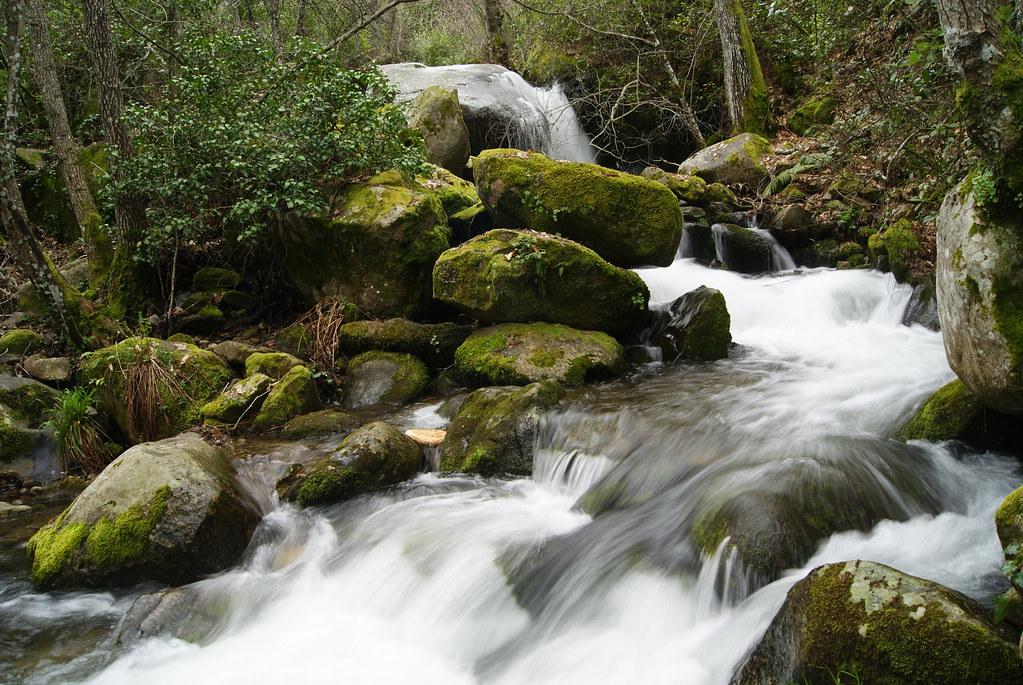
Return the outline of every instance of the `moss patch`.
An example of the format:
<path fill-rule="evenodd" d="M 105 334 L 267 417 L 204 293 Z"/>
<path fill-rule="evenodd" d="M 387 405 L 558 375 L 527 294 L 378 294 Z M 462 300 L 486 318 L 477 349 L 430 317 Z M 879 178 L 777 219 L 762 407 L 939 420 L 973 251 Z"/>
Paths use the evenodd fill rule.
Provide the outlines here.
<path fill-rule="evenodd" d="M 43 344 L 43 340 L 41 335 L 29 329 L 14 329 L 0 336 L 0 354 L 5 353 L 19 355 L 23 356 L 41 348 Z"/>

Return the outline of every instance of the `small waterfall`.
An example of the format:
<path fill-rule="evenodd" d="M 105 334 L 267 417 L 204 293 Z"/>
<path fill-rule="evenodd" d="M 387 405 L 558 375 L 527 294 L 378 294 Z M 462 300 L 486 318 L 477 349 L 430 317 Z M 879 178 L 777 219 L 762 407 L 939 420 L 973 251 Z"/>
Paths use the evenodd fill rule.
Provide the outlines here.
<path fill-rule="evenodd" d="M 787 271 L 795 269 L 797 265 L 788 250 L 780 244 L 774 236 L 766 229 L 760 228 L 755 213 L 750 217 L 750 224 L 749 229 L 754 231 L 767 240 L 771 246 L 772 254 L 772 271 Z"/>
<path fill-rule="evenodd" d="M 755 217 L 752 217 L 748 227 L 738 227 L 738 229 L 751 232 L 762 238 L 769 248 L 769 258 L 766 270 L 773 272 L 794 270 L 796 266 L 795 262 L 791 255 L 774 237 L 769 231 L 758 226 Z M 730 255 L 728 234 L 729 230 L 733 230 L 737 227 L 721 224 L 714 224 L 711 228 L 715 251 L 715 259 L 719 262 L 726 265 L 732 264 L 734 255 Z"/>
<path fill-rule="evenodd" d="M 566 95 L 562 84 L 556 82 L 549 88 L 535 88 L 537 98 L 540 103 L 546 119 L 549 123 L 550 139 L 546 147 L 548 156 L 557 159 L 595 163 L 595 153 L 590 139 L 581 126 L 577 115 Z"/>

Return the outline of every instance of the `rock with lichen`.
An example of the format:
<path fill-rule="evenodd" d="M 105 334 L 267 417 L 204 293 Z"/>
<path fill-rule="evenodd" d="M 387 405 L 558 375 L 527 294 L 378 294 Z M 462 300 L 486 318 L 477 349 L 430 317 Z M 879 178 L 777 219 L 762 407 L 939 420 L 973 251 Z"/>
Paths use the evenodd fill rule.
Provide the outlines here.
<path fill-rule="evenodd" d="M 361 353 L 349 362 L 345 379 L 345 408 L 352 409 L 381 405 L 401 406 L 407 404 L 423 394 L 429 384 L 430 378 L 429 370 L 421 360 L 409 354 L 375 351 Z"/>
<path fill-rule="evenodd" d="M 338 330 L 341 351 L 351 356 L 371 351 L 378 351 L 409 354 L 421 359 L 432 368 L 448 367 L 453 363 L 455 351 L 473 330 L 471 326 L 445 322 L 433 324 L 420 323 L 398 318 L 380 321 L 374 320 L 357 321 L 344 324 Z"/>
<path fill-rule="evenodd" d="M 309 368 L 302 366 L 295 366 L 273 385 L 253 423 L 253 427 L 257 430 L 263 431 L 281 427 L 295 417 L 321 409 L 324 405 L 313 374 Z"/>
<path fill-rule="evenodd" d="M 215 425 L 220 424 L 234 424 L 246 418 L 254 418 L 267 395 L 273 381 L 270 377 L 260 373 L 254 373 L 232 383 L 218 396 L 202 407 L 201 413 L 206 423 Z"/>
<path fill-rule="evenodd" d="M 426 155 L 429 162 L 454 173 L 460 173 L 468 162 L 470 151 L 469 131 L 464 120 L 456 89 L 439 86 L 430 86 L 422 91 L 412 102 L 410 106 L 409 125 L 421 133 L 425 143 Z"/>
<path fill-rule="evenodd" d="M 769 179 L 769 173 L 765 165 L 765 158 L 772 152 L 769 141 L 758 135 L 751 133 L 744 133 L 727 140 L 709 146 L 695 153 L 680 165 L 679 173 L 698 176 L 709 183 L 720 183 L 725 185 L 744 184 L 757 189 Z"/>
<path fill-rule="evenodd" d="M 206 443 L 196 434 L 188 433 L 164 440 L 136 446 L 117 458 L 55 519 L 37 532 L 28 543 L 33 582 L 39 588 L 100 587 L 131 585 L 146 579 L 170 583 L 185 583 L 228 567 L 238 561 L 261 515 L 257 505 L 236 482 L 230 461 L 222 450 Z"/>

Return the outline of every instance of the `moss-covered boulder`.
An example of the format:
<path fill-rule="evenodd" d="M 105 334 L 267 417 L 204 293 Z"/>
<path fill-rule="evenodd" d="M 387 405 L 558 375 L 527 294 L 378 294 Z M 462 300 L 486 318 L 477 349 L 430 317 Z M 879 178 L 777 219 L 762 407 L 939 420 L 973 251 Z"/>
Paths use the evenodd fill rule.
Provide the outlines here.
<path fill-rule="evenodd" d="M 931 395 L 899 432 L 898 437 L 905 440 L 925 440 L 935 442 L 949 440 L 958 440 L 983 449 L 1018 448 L 1023 437 L 1023 427 L 1018 417 L 1006 415 L 984 406 L 980 401 L 958 378 L 944 386 Z"/>
<path fill-rule="evenodd" d="M 669 363 L 681 359 L 690 359 L 708 361 L 727 358 L 731 342 L 730 327 L 730 317 L 723 294 L 718 290 L 702 286 L 685 294 L 655 314 L 655 322 L 650 333 L 650 342 L 662 350 L 662 360 Z"/>
<path fill-rule="evenodd" d="M 229 291 L 235 289 L 241 281 L 241 276 L 235 271 L 229 269 L 214 267 L 206 267 L 194 272 L 192 283 L 192 287 L 194 291 L 205 293 Z"/>
<path fill-rule="evenodd" d="M 410 126 L 421 133 L 425 142 L 427 158 L 429 162 L 454 173 L 461 173 L 468 161 L 470 153 L 469 132 L 465 122 L 459 102 L 457 90 L 440 86 L 430 86 L 412 101 L 409 122 Z"/>
<path fill-rule="evenodd" d="M 621 335 L 635 329 L 646 313 L 649 295 L 646 285 L 634 272 L 614 266 L 589 249 L 572 241 L 544 233 L 499 229 L 477 237 L 442 254 L 434 268 L 433 287 L 436 298 L 479 320 L 489 323 L 547 321 L 587 330 L 599 330 Z"/>
<path fill-rule="evenodd" d="M 968 179 L 945 198 L 937 222 L 937 254 L 936 275 L 938 310 L 947 358 L 952 368 L 968 388 L 986 405 L 1008 414 L 1023 414 L 1023 234 L 1017 221 L 1002 220 L 987 216 L 977 205 L 971 183 Z"/>
<path fill-rule="evenodd" d="M 0 335 L 0 355 L 8 354 L 24 356 L 40 349 L 43 345 L 43 337 L 38 333 L 29 329 L 15 329 Z"/>
<path fill-rule="evenodd" d="M 339 329 L 340 346 L 343 353 L 352 356 L 374 350 L 415 355 L 434 369 L 453 365 L 455 351 L 472 331 L 472 327 L 448 322 L 433 324 L 416 323 L 405 319 L 390 319 L 382 321 L 360 321 L 344 324 Z"/>
<path fill-rule="evenodd" d="M 129 338 L 109 347 L 84 355 L 81 360 L 80 377 L 83 384 L 96 387 L 100 406 L 130 439 L 137 442 L 169 437 L 201 422 L 203 406 L 221 392 L 234 376 L 225 363 L 213 353 L 185 343 L 174 343 L 152 338 Z"/>
<path fill-rule="evenodd" d="M 349 362 L 345 379 L 345 393 L 344 404 L 346 408 L 353 409 L 378 405 L 388 405 L 399 406 L 404 405 L 419 397 L 428 388 L 430 377 L 429 370 L 421 360 L 409 354 L 375 351 L 361 353 Z"/>
<path fill-rule="evenodd" d="M 342 501 L 361 495 L 378 491 L 414 477 L 422 468 L 423 458 L 419 446 L 395 427 L 383 422 L 376 422 L 367 425 L 350 434 L 332 454 L 315 463 L 301 474 L 291 476 L 278 486 L 286 499 L 293 500 L 305 507 Z"/>
<path fill-rule="evenodd" d="M 5 405 L 17 419 L 32 427 L 38 427 L 46 420 L 48 411 L 56 407 L 58 403 L 58 393 L 50 387 L 30 378 L 0 375 L 0 404 Z"/>
<path fill-rule="evenodd" d="M 36 438 L 34 431 L 30 430 L 19 421 L 13 411 L 0 403 L 0 464 L 6 465 L 7 463 L 26 458 L 31 454 Z M 7 470 L 5 465 L 0 470 Z"/>
<path fill-rule="evenodd" d="M 771 215 L 769 225 L 772 234 L 782 245 L 791 250 L 802 248 L 809 244 L 812 234 L 812 229 L 816 221 L 811 213 L 800 204 L 793 203 L 783 206 Z"/>
<path fill-rule="evenodd" d="M 997 533 L 1003 548 L 1012 545 L 1023 545 L 1023 486 L 1008 495 L 1003 501 L 996 512 L 995 519 Z"/>
<path fill-rule="evenodd" d="M 248 357 L 256 353 L 273 352 L 270 349 L 235 340 L 228 340 L 217 343 L 211 348 L 213 352 L 240 374 L 244 374 Z"/>
<path fill-rule="evenodd" d="M 287 422 L 281 432 L 282 436 L 291 440 L 299 440 L 329 436 L 347 435 L 363 425 L 364 421 L 357 415 L 335 409 L 326 409 L 313 412 L 296 417 Z"/>
<path fill-rule="evenodd" d="M 486 150 L 473 161 L 473 172 L 479 195 L 499 226 L 530 229 L 563 235 L 592 249 L 609 262 L 624 267 L 651 265 L 667 266 L 673 261 L 681 237 L 682 217 L 677 198 L 661 183 L 595 165 L 551 160 L 541 154 L 507 149 Z"/>
<path fill-rule="evenodd" d="M 274 380 L 268 376 L 260 373 L 254 373 L 242 379 L 235 381 L 217 397 L 201 408 L 201 414 L 207 423 L 220 424 L 233 424 L 246 417 L 254 419 Z"/>
<path fill-rule="evenodd" d="M 679 174 L 699 176 L 709 183 L 719 183 L 727 185 L 744 184 L 757 189 L 769 179 L 769 173 L 765 165 L 765 158 L 772 152 L 769 141 L 758 135 L 751 133 L 744 133 L 727 140 L 709 146 L 697 152 L 680 165 Z"/>
<path fill-rule="evenodd" d="M 113 461 L 59 517 L 37 532 L 29 542 L 33 582 L 40 588 L 97 587 L 133 584 L 147 579 L 171 583 L 185 583 L 225 568 L 237 562 L 261 516 L 257 506 L 236 483 L 230 462 L 223 451 L 204 442 L 198 435 L 189 433 L 165 440 L 136 446 Z"/>
<path fill-rule="evenodd" d="M 712 228 L 715 241 L 724 266 L 730 270 L 742 273 L 753 274 L 771 271 L 773 266 L 773 249 L 769 240 L 756 231 L 733 224 L 715 224 Z"/>
<path fill-rule="evenodd" d="M 415 178 L 419 183 L 429 190 L 436 193 L 449 219 L 459 213 L 482 204 L 474 184 L 461 178 L 441 167 L 435 166 L 430 168 L 429 174 Z"/>
<path fill-rule="evenodd" d="M 522 385 L 545 380 L 554 380 L 564 384 L 577 385 L 591 381 L 608 379 L 620 373 L 624 366 L 624 350 L 616 340 L 601 332 L 578 330 L 557 324 L 536 323 L 532 324 L 504 324 L 475 331 L 456 351 L 455 359 L 457 368 L 463 375 L 482 385 Z"/>
<path fill-rule="evenodd" d="M 900 280 L 904 280 L 908 274 L 911 260 L 920 254 L 922 247 L 908 220 L 900 220 L 869 236 L 868 247 L 876 265 L 880 256 L 886 256 L 888 269 Z"/>
<path fill-rule="evenodd" d="M 679 200 L 689 205 L 702 205 L 710 200 L 708 196 L 708 185 L 706 181 L 698 176 L 671 173 L 663 170 L 658 167 L 651 166 L 644 169 L 641 175 L 645 178 L 658 182 L 668 187 L 676 196 Z"/>
<path fill-rule="evenodd" d="M 246 356 L 244 364 L 246 376 L 257 374 L 263 374 L 276 381 L 284 377 L 292 368 L 305 365 L 303 361 L 289 354 L 281 352 L 255 352 Z"/>
<path fill-rule="evenodd" d="M 253 423 L 254 429 L 262 431 L 280 427 L 295 417 L 321 409 L 323 404 L 312 370 L 303 366 L 294 366 L 271 389 Z"/>
<path fill-rule="evenodd" d="M 824 95 L 814 95 L 805 100 L 800 107 L 789 115 L 787 122 L 787 126 L 790 130 L 798 135 L 804 135 L 816 126 L 827 126 L 834 122 L 837 99 Z"/>
<path fill-rule="evenodd" d="M 966 597 L 936 583 L 905 574 L 883 565 L 867 561 L 851 561 L 818 567 L 792 588 L 766 633 L 732 679 L 732 685 L 778 685 L 801 682 L 810 685 L 834 685 L 833 675 L 855 667 L 858 682 L 882 685 L 933 685 L 937 683 L 1023 683 L 1023 662 L 1008 633 L 997 628 L 986 618 L 987 612 Z"/>
<path fill-rule="evenodd" d="M 415 317 L 427 311 L 431 301 L 431 279 L 433 263 L 449 245 L 449 233 L 443 208 L 437 195 L 394 170 L 377 175 L 363 183 L 348 186 L 338 194 L 328 217 L 290 217 L 281 230 L 285 270 L 296 289 L 313 303 L 331 296 L 343 297 L 374 317 L 398 316 Z"/>
<path fill-rule="evenodd" d="M 442 471 L 472 473 L 488 476 L 503 474 L 525 476 L 532 474 L 534 444 L 541 414 L 559 403 L 564 394 L 560 385 L 551 381 L 519 387 L 490 387 L 477 390 L 469 395 L 448 427 L 440 453 L 440 467 Z"/>

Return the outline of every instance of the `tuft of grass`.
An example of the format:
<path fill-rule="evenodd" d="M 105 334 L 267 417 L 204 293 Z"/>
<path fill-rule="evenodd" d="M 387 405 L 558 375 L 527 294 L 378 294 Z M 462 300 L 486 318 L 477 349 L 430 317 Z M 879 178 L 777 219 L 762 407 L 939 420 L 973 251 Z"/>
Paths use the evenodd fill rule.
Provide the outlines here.
<path fill-rule="evenodd" d="M 124 379 L 124 401 L 126 409 L 126 426 L 129 437 L 134 443 L 146 442 L 157 439 L 167 421 L 164 409 L 166 403 L 176 401 L 189 402 L 193 400 L 172 371 L 166 367 L 166 362 L 159 358 L 157 350 L 149 347 L 144 350 L 137 348 L 138 355 L 122 368 Z"/>
<path fill-rule="evenodd" d="M 82 387 L 77 387 L 63 392 L 59 399 L 57 406 L 48 412 L 45 426 L 54 431 L 61 468 L 67 474 L 73 469 L 80 471 L 87 475 L 100 472 L 113 458 L 108 439 L 96 420 L 95 399 L 92 391 Z"/>
<path fill-rule="evenodd" d="M 303 326 L 305 333 L 302 342 L 306 356 L 319 368 L 334 376 L 339 370 L 343 370 L 344 364 L 340 354 L 340 329 L 344 324 L 359 319 L 358 307 L 340 297 L 331 297 L 323 300 L 295 321 L 295 325 Z"/>

